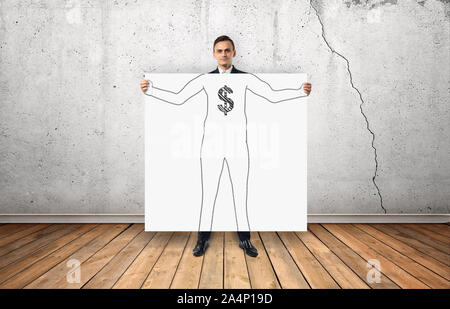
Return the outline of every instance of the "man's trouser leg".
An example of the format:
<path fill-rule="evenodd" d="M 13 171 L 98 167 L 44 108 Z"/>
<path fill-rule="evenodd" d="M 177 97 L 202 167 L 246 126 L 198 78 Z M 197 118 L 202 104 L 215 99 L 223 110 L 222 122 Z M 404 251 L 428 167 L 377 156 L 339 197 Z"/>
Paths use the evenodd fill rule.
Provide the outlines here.
<path fill-rule="evenodd" d="M 250 232 L 237 232 L 238 236 L 240 241 L 249 240 L 250 240 Z"/>
<path fill-rule="evenodd" d="M 211 232 L 198 232 L 198 240 L 204 241 L 209 239 L 211 234 Z M 250 240 L 250 232 L 237 232 L 239 240 L 243 241 L 246 240 Z"/>
<path fill-rule="evenodd" d="M 205 241 L 209 239 L 210 237 L 211 232 L 200 231 L 199 233 L 198 231 L 198 240 Z"/>

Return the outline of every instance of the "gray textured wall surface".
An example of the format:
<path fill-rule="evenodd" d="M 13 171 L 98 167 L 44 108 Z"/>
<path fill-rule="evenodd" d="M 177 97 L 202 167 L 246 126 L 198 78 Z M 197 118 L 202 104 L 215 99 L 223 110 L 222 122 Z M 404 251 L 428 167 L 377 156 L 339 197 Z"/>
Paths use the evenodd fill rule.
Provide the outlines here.
<path fill-rule="evenodd" d="M 86 214 L 144 214 L 144 97 L 138 86 L 143 72 L 205 72 L 215 68 L 211 44 L 218 35 L 229 34 L 236 42 L 237 54 L 234 63 L 238 69 L 253 72 L 306 72 L 313 87 L 308 103 L 308 212 L 312 214 L 340 214 L 449 213 L 450 187 L 450 45 L 450 1 L 424 0 L 363 0 L 198 1 L 88 0 L 72 1 L 30 0 L 0 0 L 0 214 Z"/>

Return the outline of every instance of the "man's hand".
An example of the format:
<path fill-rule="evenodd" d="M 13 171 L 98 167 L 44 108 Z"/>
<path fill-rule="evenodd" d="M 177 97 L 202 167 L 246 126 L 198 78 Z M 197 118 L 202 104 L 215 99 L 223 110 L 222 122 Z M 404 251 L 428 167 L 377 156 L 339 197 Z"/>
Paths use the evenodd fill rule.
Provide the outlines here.
<path fill-rule="evenodd" d="M 147 91 L 149 82 L 148 80 L 141 80 L 140 84 L 141 90 L 145 93 Z"/>
<path fill-rule="evenodd" d="M 309 96 L 309 95 L 311 91 L 311 83 L 303 83 L 302 85 L 305 93 Z"/>

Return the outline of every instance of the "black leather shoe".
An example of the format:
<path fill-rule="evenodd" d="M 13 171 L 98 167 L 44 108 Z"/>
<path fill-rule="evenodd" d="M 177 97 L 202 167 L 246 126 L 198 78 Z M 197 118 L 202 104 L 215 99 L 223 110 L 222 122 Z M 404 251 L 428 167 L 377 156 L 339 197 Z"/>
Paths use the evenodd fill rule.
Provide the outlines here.
<path fill-rule="evenodd" d="M 203 241 L 205 240 L 198 240 L 196 245 L 193 250 L 193 255 L 196 256 L 202 256 L 205 252 L 209 245 L 209 240 Z"/>
<path fill-rule="evenodd" d="M 244 250 L 246 254 L 252 257 L 256 257 L 258 255 L 258 251 L 257 250 L 252 244 L 250 241 L 251 240 L 245 240 L 243 241 L 239 241 L 239 247 Z"/>

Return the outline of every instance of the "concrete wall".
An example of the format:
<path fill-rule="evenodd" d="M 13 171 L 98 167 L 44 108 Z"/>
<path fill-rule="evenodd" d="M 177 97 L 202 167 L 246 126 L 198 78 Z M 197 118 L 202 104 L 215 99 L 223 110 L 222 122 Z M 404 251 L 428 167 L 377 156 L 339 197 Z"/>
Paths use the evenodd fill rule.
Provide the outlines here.
<path fill-rule="evenodd" d="M 0 0 L 0 213 L 5 214 L 93 214 L 144 214 L 144 148 L 143 95 L 138 87 L 143 71 L 162 72 L 205 72 L 216 67 L 211 52 L 212 41 L 219 35 L 228 34 L 235 40 L 237 51 L 236 68 L 252 72 L 307 72 L 313 89 L 308 104 L 309 129 L 308 170 L 308 213 L 313 214 L 394 214 L 449 213 L 450 187 L 450 108 L 449 1 L 425 0 L 406 0 L 250 1 L 156 1 L 94 0 L 88 1 Z"/>

